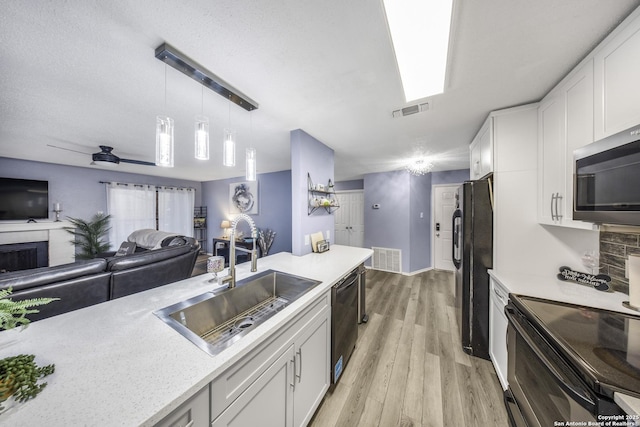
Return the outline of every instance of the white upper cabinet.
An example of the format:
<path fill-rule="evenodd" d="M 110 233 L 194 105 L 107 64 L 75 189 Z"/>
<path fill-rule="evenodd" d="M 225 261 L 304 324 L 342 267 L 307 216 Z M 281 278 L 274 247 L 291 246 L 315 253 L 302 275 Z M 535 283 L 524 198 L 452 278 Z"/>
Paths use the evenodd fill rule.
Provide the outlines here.
<path fill-rule="evenodd" d="M 614 31 L 597 50 L 594 57 L 595 95 L 595 141 L 611 135 L 640 123 L 640 77 L 640 8 L 634 12 L 630 18 Z"/>
<path fill-rule="evenodd" d="M 489 116 L 470 145 L 470 175 L 472 180 L 480 179 L 493 172 L 493 117 Z"/>
<path fill-rule="evenodd" d="M 538 221 L 543 224 L 551 224 L 575 228 L 592 229 L 592 224 L 573 220 L 573 150 L 593 142 L 593 61 L 589 60 L 576 69 L 541 101 L 538 112 Z"/>

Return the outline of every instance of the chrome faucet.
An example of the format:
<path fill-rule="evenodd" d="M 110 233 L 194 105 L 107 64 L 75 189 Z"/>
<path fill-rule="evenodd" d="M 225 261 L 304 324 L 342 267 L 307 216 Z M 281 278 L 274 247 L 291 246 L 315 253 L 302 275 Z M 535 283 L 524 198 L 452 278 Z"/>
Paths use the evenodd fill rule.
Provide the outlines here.
<path fill-rule="evenodd" d="M 219 280 L 222 283 L 229 283 L 228 288 L 234 288 L 236 285 L 236 257 L 235 259 L 236 250 L 252 254 L 251 255 L 251 272 L 257 272 L 257 250 L 256 246 L 257 230 L 255 223 L 249 215 L 245 214 L 239 214 L 233 221 L 231 225 L 229 257 L 229 274 Z M 250 225 L 253 244 L 251 250 L 243 248 L 236 248 L 235 237 L 237 225 L 240 220 L 245 220 Z"/>

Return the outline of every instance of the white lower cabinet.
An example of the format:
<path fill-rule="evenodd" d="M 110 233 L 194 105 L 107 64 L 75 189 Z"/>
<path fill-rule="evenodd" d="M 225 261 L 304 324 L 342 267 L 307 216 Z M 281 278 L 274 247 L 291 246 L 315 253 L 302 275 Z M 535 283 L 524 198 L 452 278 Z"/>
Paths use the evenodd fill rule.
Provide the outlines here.
<path fill-rule="evenodd" d="M 290 345 L 271 366 L 216 419 L 211 423 L 211 427 L 241 427 L 250 426 L 273 427 L 285 427 L 293 425 L 293 409 L 292 400 L 295 378 L 293 362 L 295 355 L 294 346 Z"/>
<path fill-rule="evenodd" d="M 312 307 L 294 319 L 278 331 L 274 337 L 246 356 L 211 383 L 211 408 L 212 426 L 247 426 L 251 425 L 270 426 L 303 426 L 307 424 L 315 412 L 330 385 L 329 369 L 330 361 L 330 295 L 328 292 L 324 297 L 312 304 Z"/>
<path fill-rule="evenodd" d="M 508 301 L 508 292 L 497 282 L 492 277 L 490 283 L 491 301 L 489 314 L 490 320 L 490 333 L 489 337 L 490 347 L 490 356 L 503 390 L 506 390 L 508 386 L 507 377 L 507 349 L 506 336 L 508 321 L 504 312 L 504 309 Z"/>
<path fill-rule="evenodd" d="M 306 426 L 311 419 L 330 385 L 329 367 L 330 363 L 330 318 L 329 314 L 325 317 L 319 318 L 296 338 L 295 342 L 297 347 L 294 362 L 294 392 L 293 397 L 294 419 L 294 426 Z M 357 328 L 357 323 L 352 326 Z"/>
<path fill-rule="evenodd" d="M 181 405 L 175 410 L 161 421 L 154 426 L 156 427 L 209 427 L 209 384 L 201 390 Z"/>

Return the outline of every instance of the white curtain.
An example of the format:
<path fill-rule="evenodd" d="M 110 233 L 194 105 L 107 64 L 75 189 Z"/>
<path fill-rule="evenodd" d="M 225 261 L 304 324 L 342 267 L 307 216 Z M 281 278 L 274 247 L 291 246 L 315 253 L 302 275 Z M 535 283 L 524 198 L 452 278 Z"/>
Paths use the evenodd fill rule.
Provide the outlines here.
<path fill-rule="evenodd" d="M 175 233 L 182 235 L 193 237 L 193 222 L 195 198 L 195 190 L 190 188 L 159 187 L 158 190 L 158 230 Z"/>
<path fill-rule="evenodd" d="M 107 204 L 108 212 L 111 216 L 109 238 L 112 249 L 117 249 L 120 245 L 133 231 L 141 229 L 156 229 L 156 190 L 154 186 L 146 185 L 115 183 L 107 183 Z"/>

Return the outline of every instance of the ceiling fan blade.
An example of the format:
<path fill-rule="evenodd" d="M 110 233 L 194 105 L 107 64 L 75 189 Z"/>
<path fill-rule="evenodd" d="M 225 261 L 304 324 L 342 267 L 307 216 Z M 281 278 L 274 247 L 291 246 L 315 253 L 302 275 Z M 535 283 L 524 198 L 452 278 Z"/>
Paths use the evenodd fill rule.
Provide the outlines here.
<path fill-rule="evenodd" d="M 149 166 L 155 166 L 157 165 L 153 162 L 144 161 L 140 160 L 126 159 L 120 158 L 120 162 L 122 163 L 126 163 L 142 165 Z"/>
<path fill-rule="evenodd" d="M 55 145 L 49 144 L 45 144 L 50 147 L 68 151 L 74 152 L 86 155 L 88 155 L 91 153 L 88 153 L 63 147 Z"/>

